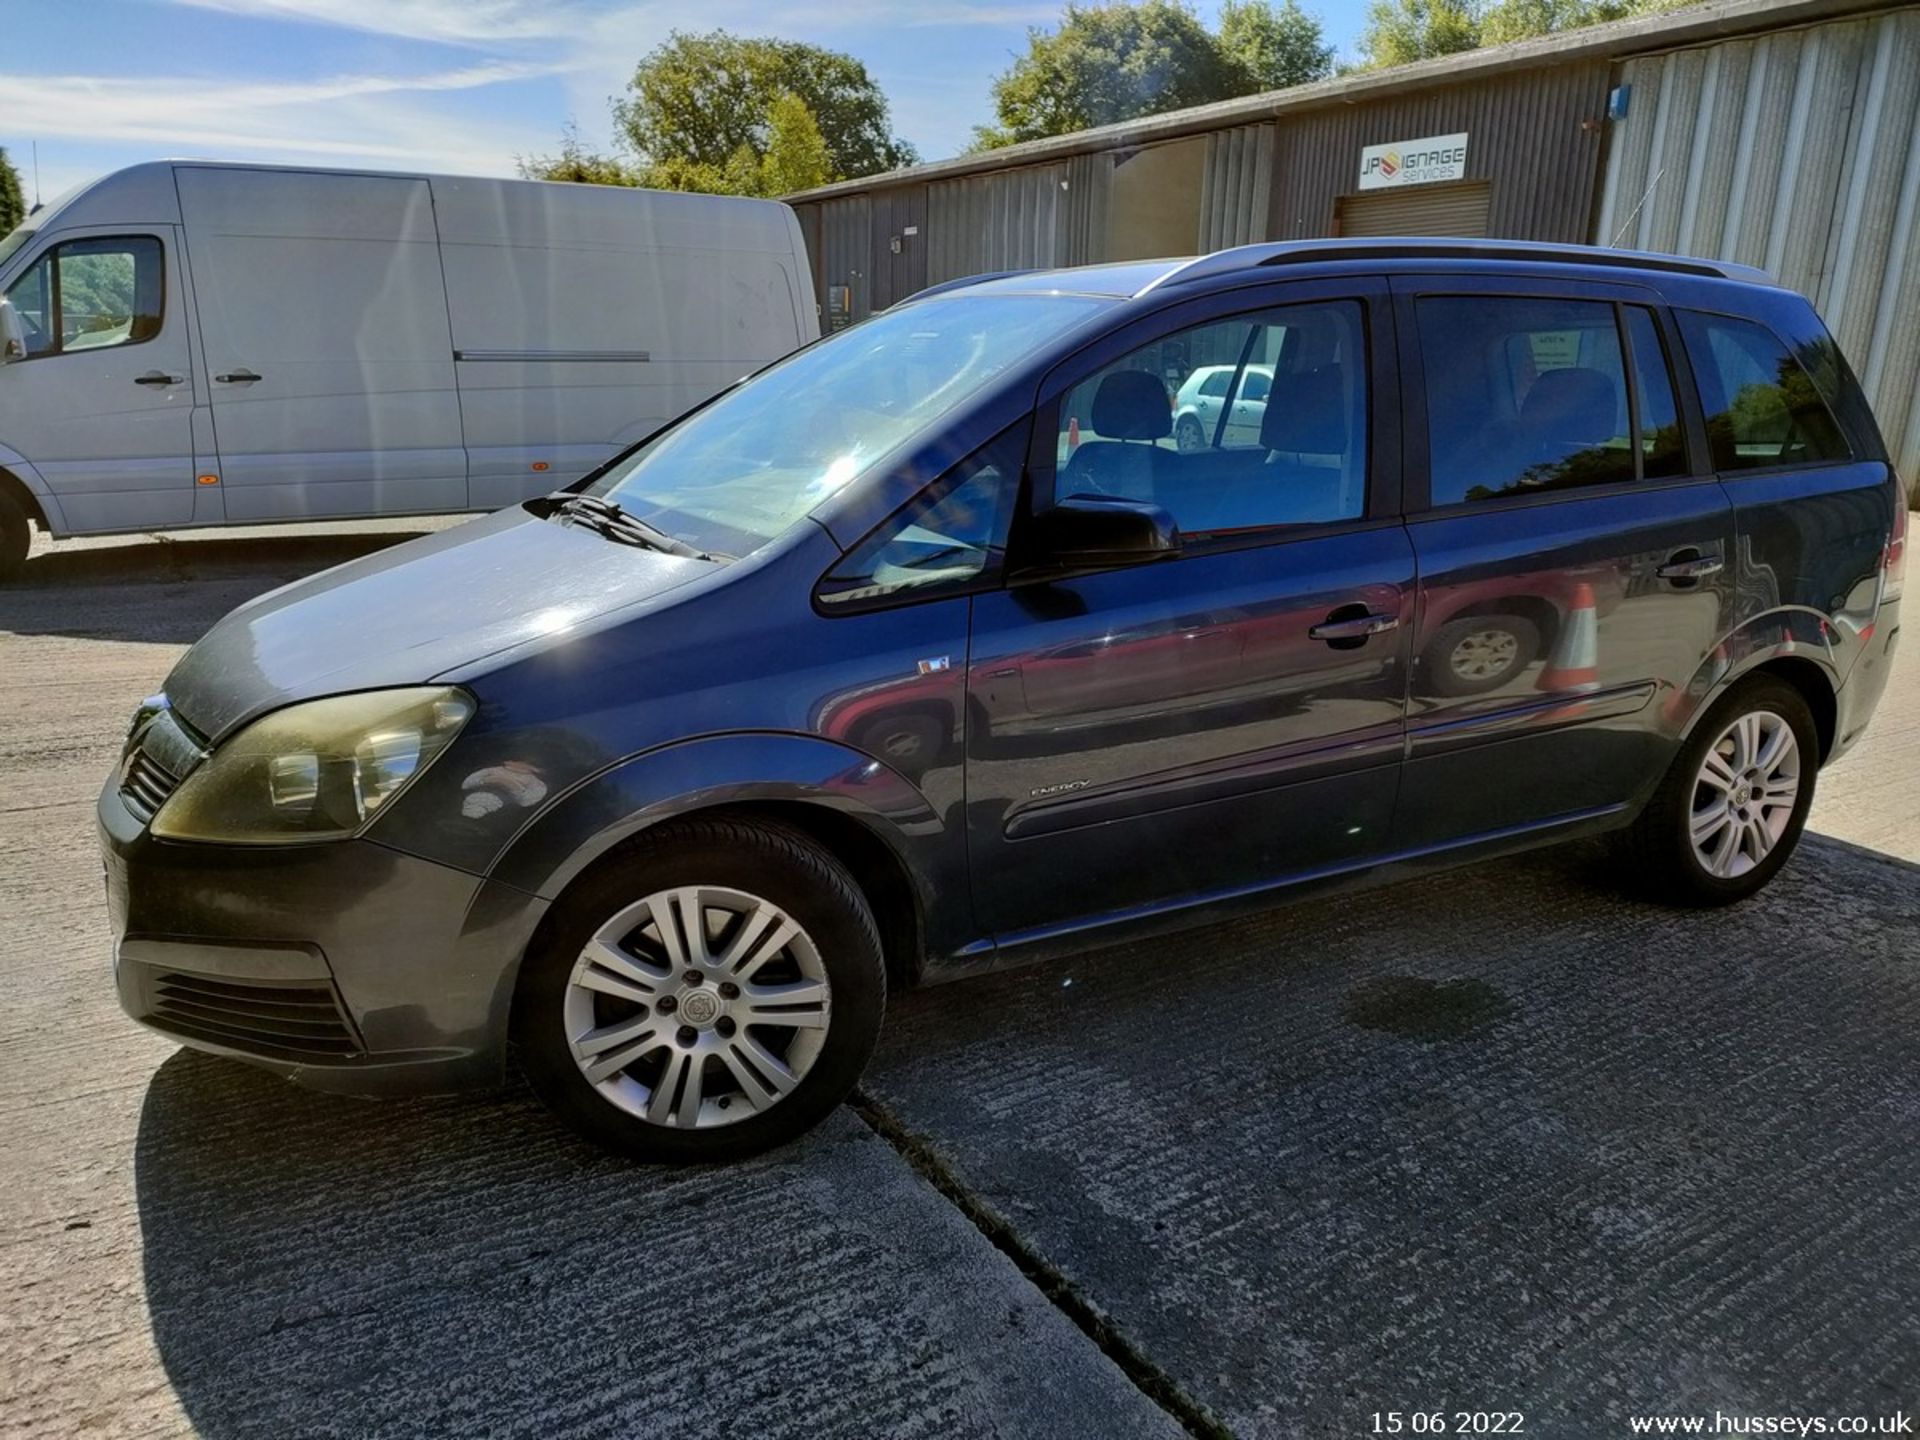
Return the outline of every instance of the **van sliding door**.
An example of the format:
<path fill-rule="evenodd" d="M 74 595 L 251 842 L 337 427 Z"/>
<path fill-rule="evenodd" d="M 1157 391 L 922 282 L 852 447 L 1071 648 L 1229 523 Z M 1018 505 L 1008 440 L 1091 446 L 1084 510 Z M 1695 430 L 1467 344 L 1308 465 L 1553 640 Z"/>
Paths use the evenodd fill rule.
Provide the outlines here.
<path fill-rule="evenodd" d="M 428 182 L 400 177 L 182 167 L 176 172 L 200 317 L 227 518 L 231 522 L 452 511 L 467 507 L 467 478 L 449 326 Z"/>

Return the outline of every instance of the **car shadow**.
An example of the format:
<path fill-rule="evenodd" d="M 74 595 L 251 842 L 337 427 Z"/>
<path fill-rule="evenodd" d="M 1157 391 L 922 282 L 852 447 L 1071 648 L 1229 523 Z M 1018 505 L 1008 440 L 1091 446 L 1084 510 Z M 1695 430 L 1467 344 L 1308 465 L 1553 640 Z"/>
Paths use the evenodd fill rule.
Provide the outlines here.
<path fill-rule="evenodd" d="M 146 1091 L 135 1149 L 135 1183 L 152 1338 L 172 1389 L 197 1433 L 210 1437 L 338 1435 L 940 1434 L 972 1406 L 1010 1416 L 1025 1392 L 1003 1361 L 1009 1328 L 1029 1323 L 1022 1281 L 869 1129 L 843 1109 L 802 1140 L 754 1160 L 719 1167 L 637 1166 L 575 1140 L 520 1087 L 497 1098 L 369 1101 L 313 1093 L 238 1063 L 182 1050 L 161 1063 Z"/>
<path fill-rule="evenodd" d="M 427 530 L 408 528 L 208 538 L 157 537 L 148 543 L 54 546 L 31 556 L 15 580 L 0 586 L 0 632 L 185 645 L 199 638 L 217 619 L 248 599 L 298 579 L 419 537 Z"/>

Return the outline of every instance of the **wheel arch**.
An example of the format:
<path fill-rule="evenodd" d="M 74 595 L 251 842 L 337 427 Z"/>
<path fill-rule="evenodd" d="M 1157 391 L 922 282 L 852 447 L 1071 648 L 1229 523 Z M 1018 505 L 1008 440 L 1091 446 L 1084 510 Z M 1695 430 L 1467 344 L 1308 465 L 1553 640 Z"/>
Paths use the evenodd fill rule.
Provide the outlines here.
<path fill-rule="evenodd" d="M 574 791 L 520 836 L 492 865 L 489 877 L 550 900 L 546 915 L 552 917 L 581 878 L 614 863 L 665 825 L 696 818 L 757 819 L 799 832 L 848 867 L 875 912 L 891 983 L 905 989 L 921 979 L 935 908 L 965 897 L 964 855 L 923 794 L 906 779 L 871 757 L 815 736 L 741 735 L 684 743 L 629 760 Z"/>
<path fill-rule="evenodd" d="M 1753 675 L 1770 675 L 1792 686 L 1806 702 L 1814 720 L 1820 743 L 1820 763 L 1824 763 L 1833 752 L 1838 722 L 1837 694 L 1826 670 L 1817 663 L 1800 656 L 1775 656 L 1745 671 L 1741 678 Z"/>
<path fill-rule="evenodd" d="M 0 457 L 0 493 L 4 493 L 17 502 L 25 512 L 28 519 L 35 527 L 43 532 L 50 532 L 52 527 L 40 496 Z"/>

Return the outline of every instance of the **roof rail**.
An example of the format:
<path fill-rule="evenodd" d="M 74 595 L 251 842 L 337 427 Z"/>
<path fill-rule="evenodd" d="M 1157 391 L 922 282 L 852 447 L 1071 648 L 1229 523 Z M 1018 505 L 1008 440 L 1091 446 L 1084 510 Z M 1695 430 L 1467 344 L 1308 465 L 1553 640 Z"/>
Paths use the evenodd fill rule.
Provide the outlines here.
<path fill-rule="evenodd" d="M 1763 271 L 1744 265 L 1710 259 L 1588 246 L 1491 239 L 1369 237 L 1275 242 L 1229 248 L 1186 262 L 1155 280 L 1140 292 L 1268 267 L 1345 260 L 1445 259 L 1542 262 L 1665 271 L 1772 285 L 1777 283 Z"/>

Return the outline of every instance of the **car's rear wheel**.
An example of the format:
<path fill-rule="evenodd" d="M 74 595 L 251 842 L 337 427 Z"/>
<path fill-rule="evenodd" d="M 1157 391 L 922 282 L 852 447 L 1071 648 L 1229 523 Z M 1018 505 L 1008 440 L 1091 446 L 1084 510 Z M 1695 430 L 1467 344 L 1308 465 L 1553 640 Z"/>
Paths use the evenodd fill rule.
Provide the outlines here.
<path fill-rule="evenodd" d="M 1175 430 L 1176 445 L 1179 451 L 1186 453 L 1192 453 L 1204 450 L 1208 447 L 1207 437 L 1200 423 L 1195 417 L 1189 415 L 1180 417 Z"/>
<path fill-rule="evenodd" d="M 790 1140 L 817 1123 L 851 1091 L 872 1052 L 885 1008 L 885 973 L 876 926 L 860 889 L 843 866 L 797 831 L 756 821 L 712 820 L 668 826 L 575 885 L 526 962 L 516 1003 L 514 1037 L 522 1067 L 540 1096 L 576 1130 L 602 1144 L 646 1160 L 693 1161 L 735 1159 Z"/>
<path fill-rule="evenodd" d="M 1819 752 L 1818 730 L 1805 700 L 1792 685 L 1763 674 L 1739 683 L 1702 717 L 1643 812 L 1623 838 L 1623 852 L 1637 884 L 1679 904 L 1723 905 L 1753 895 L 1779 871 L 1797 846 L 1812 802 Z"/>

